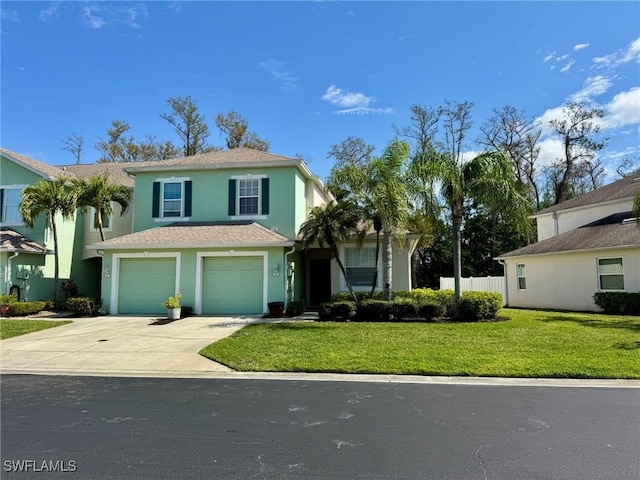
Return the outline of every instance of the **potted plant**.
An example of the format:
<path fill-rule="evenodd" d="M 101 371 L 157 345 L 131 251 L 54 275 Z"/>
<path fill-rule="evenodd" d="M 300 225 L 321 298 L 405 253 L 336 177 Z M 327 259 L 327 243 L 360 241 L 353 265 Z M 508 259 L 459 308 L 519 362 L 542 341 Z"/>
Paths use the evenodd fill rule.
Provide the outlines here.
<path fill-rule="evenodd" d="M 1 315 L 5 317 L 9 316 L 9 309 L 10 305 L 17 302 L 17 294 L 0 293 L 0 311 Z"/>
<path fill-rule="evenodd" d="M 269 316 L 272 317 L 282 317 L 284 314 L 284 302 L 270 302 L 269 304 L 268 302 Z"/>
<path fill-rule="evenodd" d="M 168 320 L 176 320 L 180 318 L 181 314 L 181 309 L 180 300 L 182 297 L 182 295 L 178 293 L 174 296 L 171 296 L 164 302 L 162 304 L 167 310 L 167 316 Z"/>

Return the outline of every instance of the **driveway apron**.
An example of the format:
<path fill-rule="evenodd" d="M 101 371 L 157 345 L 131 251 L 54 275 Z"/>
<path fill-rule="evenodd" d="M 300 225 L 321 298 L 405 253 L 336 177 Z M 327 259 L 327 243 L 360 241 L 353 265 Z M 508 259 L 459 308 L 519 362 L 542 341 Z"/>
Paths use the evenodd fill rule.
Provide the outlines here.
<path fill-rule="evenodd" d="M 155 317 L 121 316 L 109 316 L 93 318 L 74 318 L 70 324 L 0 341 L 0 364 L 2 373 L 48 373 L 100 375 L 133 375 L 140 374 L 154 376 L 185 374 L 200 374 L 210 372 L 231 372 L 230 368 L 200 356 L 198 351 L 209 344 L 226 337 L 248 324 L 263 320 L 257 317 L 190 317 L 168 323 L 163 319 Z"/>

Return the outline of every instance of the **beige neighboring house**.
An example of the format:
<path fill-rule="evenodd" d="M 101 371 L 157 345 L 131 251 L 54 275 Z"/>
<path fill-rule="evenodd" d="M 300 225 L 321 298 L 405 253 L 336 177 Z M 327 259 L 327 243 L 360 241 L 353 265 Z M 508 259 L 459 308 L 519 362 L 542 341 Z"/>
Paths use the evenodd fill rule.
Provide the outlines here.
<path fill-rule="evenodd" d="M 593 191 L 542 210 L 533 216 L 537 222 L 538 242 L 504 254 L 495 259 L 504 264 L 507 292 L 507 305 L 511 307 L 559 309 L 578 311 L 599 311 L 593 300 L 594 293 L 611 291 L 630 292 L 640 292 L 640 229 L 632 213 L 634 195 L 640 187 L 640 171 Z"/>

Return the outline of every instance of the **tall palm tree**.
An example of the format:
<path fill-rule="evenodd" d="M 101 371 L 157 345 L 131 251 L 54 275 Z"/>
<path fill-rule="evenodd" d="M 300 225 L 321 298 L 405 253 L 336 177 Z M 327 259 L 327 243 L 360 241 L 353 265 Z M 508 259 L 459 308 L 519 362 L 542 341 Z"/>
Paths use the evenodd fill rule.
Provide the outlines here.
<path fill-rule="evenodd" d="M 119 204 L 121 208 L 121 216 L 126 213 L 133 198 L 131 189 L 123 185 L 114 184 L 110 182 L 108 172 L 104 172 L 93 177 L 88 180 L 77 180 L 72 184 L 77 191 L 78 197 L 78 206 L 84 214 L 86 213 L 89 207 L 93 207 L 96 213 L 97 223 L 100 234 L 101 240 L 105 241 L 103 221 L 105 216 L 113 215 L 113 203 Z"/>
<path fill-rule="evenodd" d="M 351 284 L 345 267 L 340 258 L 338 244 L 346 241 L 356 235 L 361 242 L 365 233 L 359 229 L 359 223 L 361 219 L 360 209 L 350 202 L 343 201 L 335 203 L 331 203 L 323 207 L 313 207 L 306 221 L 301 225 L 299 234 L 306 249 L 317 243 L 321 247 L 328 246 L 332 257 L 337 263 L 342 273 L 349 291 L 356 302 L 358 301 Z"/>
<path fill-rule="evenodd" d="M 68 179 L 64 177 L 59 177 L 52 180 L 41 180 L 35 184 L 25 188 L 22 193 L 22 199 L 19 209 L 20 214 L 24 223 L 31 229 L 40 214 L 45 214 L 52 228 L 54 243 L 54 304 L 58 307 L 59 261 L 58 240 L 56 218 L 59 213 L 63 219 L 72 219 L 75 213 L 77 196 Z"/>
<path fill-rule="evenodd" d="M 414 161 L 414 171 L 419 171 L 424 178 L 436 180 L 440 185 L 440 192 L 448 207 L 453 229 L 453 256 L 455 291 L 456 299 L 460 299 L 461 262 L 461 236 L 465 202 L 472 199 L 494 209 L 507 208 L 512 210 L 516 228 L 526 231 L 530 226 L 528 219 L 529 205 L 526 199 L 519 194 L 514 173 L 508 160 L 501 152 L 489 152 L 481 154 L 467 162 L 458 159 L 449 154 L 433 151 L 427 155 L 419 157 Z"/>
<path fill-rule="evenodd" d="M 410 151 L 409 142 L 393 139 L 386 148 L 381 157 L 374 158 L 371 162 L 368 171 L 368 186 L 375 215 L 379 218 L 383 234 L 383 283 L 385 300 L 390 300 L 392 288 L 392 235 L 406 228 L 409 214 L 408 195 L 405 174 Z"/>

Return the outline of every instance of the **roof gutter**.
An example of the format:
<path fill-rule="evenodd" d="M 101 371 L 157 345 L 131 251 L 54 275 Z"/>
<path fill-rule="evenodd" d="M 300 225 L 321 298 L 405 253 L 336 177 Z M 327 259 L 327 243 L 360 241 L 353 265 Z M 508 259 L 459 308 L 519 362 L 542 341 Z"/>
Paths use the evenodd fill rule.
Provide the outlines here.
<path fill-rule="evenodd" d="M 136 250 L 143 249 L 147 250 L 168 249 L 201 248 L 223 248 L 227 249 L 231 247 L 235 248 L 280 247 L 292 247 L 296 243 L 292 241 L 286 242 L 256 243 L 239 244 L 235 243 L 221 244 L 220 243 L 214 244 L 143 244 L 117 245 L 108 245 L 94 244 L 86 246 L 87 249 L 98 250 Z"/>

